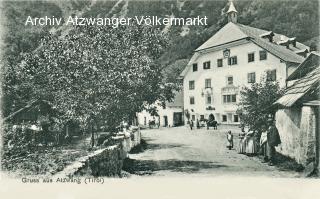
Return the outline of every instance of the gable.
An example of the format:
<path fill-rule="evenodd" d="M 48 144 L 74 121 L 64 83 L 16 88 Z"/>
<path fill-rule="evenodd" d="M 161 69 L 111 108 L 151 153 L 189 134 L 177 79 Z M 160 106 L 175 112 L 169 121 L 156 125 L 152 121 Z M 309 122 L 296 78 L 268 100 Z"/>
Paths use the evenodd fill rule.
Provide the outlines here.
<path fill-rule="evenodd" d="M 248 37 L 244 32 L 240 30 L 238 26 L 231 22 L 230 22 L 222 28 L 215 34 L 209 39 L 194 51 L 198 51 L 202 50 L 216 46 L 222 45 L 227 43 L 242 39 Z"/>

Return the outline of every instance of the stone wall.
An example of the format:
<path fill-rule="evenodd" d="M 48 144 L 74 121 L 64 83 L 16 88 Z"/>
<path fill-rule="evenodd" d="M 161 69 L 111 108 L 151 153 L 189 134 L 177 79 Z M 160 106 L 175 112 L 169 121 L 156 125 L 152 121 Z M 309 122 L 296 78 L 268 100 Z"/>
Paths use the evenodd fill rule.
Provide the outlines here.
<path fill-rule="evenodd" d="M 139 129 L 125 135 L 123 133 L 113 137 L 115 145 L 110 146 L 101 148 L 95 151 L 91 154 L 87 156 L 80 158 L 72 164 L 68 166 L 62 171 L 54 175 L 57 177 L 62 177 L 78 175 L 106 176 L 121 176 L 121 171 L 123 166 L 123 162 L 126 157 L 128 152 L 136 145 L 140 144 L 141 134 Z"/>
<path fill-rule="evenodd" d="M 315 156 L 315 142 L 316 144 L 315 135 L 315 115 L 312 107 L 306 106 L 294 108 L 278 110 L 276 114 L 276 125 L 278 129 L 282 143 L 281 142 L 281 146 L 277 147 L 277 151 L 285 155 L 295 159 L 298 163 L 305 166 L 314 160 Z"/>

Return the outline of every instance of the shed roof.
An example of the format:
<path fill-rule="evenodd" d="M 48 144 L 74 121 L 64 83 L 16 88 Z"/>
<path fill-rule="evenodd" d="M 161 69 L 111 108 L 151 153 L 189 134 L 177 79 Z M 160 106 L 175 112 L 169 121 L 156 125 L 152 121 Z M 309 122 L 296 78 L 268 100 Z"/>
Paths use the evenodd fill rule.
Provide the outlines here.
<path fill-rule="evenodd" d="M 304 76 L 309 72 L 313 70 L 319 66 L 320 62 L 320 54 L 316 52 L 311 52 L 308 56 L 303 63 L 300 64 L 297 68 L 287 79 L 287 81 L 294 80 Z"/>
<path fill-rule="evenodd" d="M 280 105 L 284 107 L 290 107 L 295 104 L 298 100 L 307 95 L 313 91 L 317 92 L 319 88 L 320 76 L 320 66 L 317 66 L 319 67 L 315 69 L 296 81 L 293 85 L 287 88 L 284 95 L 275 102 L 274 105 Z"/>

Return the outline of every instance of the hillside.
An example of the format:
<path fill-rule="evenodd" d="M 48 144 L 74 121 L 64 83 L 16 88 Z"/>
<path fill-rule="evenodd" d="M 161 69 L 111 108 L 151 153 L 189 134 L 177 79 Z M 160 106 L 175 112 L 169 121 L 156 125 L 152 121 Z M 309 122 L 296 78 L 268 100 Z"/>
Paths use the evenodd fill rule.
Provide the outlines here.
<path fill-rule="evenodd" d="M 164 67 L 177 63 L 185 63 L 179 59 L 188 59 L 194 50 L 223 26 L 227 21 L 224 12 L 227 7 L 227 1 L 185 1 L 181 0 L 157 1 L 135 1 L 129 0 L 107 1 L 77 1 L 73 0 L 69 1 L 57 1 L 11 2 L 5 2 L 2 6 L 5 11 L 6 21 L 5 50 L 6 58 L 10 60 L 14 63 L 20 62 L 19 55 L 34 50 L 40 43 L 42 37 L 52 31 L 52 27 L 40 26 L 24 27 L 24 18 L 28 15 L 40 17 L 43 16 L 67 17 L 73 14 L 78 15 L 95 17 L 96 16 L 105 17 L 116 16 L 155 15 L 161 17 L 167 16 L 182 17 L 208 16 L 208 26 L 183 26 L 155 27 L 162 29 L 168 36 L 171 44 L 159 60 Z M 239 23 L 263 29 L 272 30 L 277 33 L 284 34 L 291 37 L 296 37 L 299 42 L 306 42 L 310 45 L 315 42 L 319 34 L 319 15 L 318 11 L 319 3 L 317 0 L 305 1 L 274 1 L 248 0 L 240 0 L 234 1 L 239 15 Z M 60 35 L 65 30 L 56 26 L 55 29 L 61 29 L 55 33 Z M 174 73 L 179 73 L 182 67 L 180 65 Z M 172 79 L 172 76 L 166 79 Z"/>

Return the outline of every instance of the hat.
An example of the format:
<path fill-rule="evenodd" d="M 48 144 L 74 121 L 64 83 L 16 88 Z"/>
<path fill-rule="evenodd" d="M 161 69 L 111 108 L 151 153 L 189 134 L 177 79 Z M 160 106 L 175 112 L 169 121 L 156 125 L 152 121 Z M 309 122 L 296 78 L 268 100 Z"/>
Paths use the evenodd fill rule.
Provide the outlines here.
<path fill-rule="evenodd" d="M 274 120 L 272 116 L 270 115 L 268 115 L 268 117 L 267 121 L 269 122 L 273 122 Z"/>

